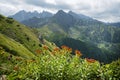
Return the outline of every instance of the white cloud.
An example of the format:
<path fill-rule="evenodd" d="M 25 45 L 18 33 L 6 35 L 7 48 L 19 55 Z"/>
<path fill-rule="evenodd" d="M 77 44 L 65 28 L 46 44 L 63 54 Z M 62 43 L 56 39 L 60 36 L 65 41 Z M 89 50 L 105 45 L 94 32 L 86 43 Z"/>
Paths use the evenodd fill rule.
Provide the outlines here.
<path fill-rule="evenodd" d="M 71 10 L 77 13 L 85 14 L 86 15 L 97 19 L 100 20 L 108 22 L 112 22 L 119 21 L 120 23 L 120 9 L 119 11 L 120 5 L 120 0 L 3 0 L 1 1 L 0 2 L 0 13 L 5 15 L 7 16 L 13 14 L 14 14 L 20 10 L 32 11 L 36 10 L 40 12 L 43 10 L 45 10 L 55 13 L 57 10 L 62 9 L 66 11 Z"/>
<path fill-rule="evenodd" d="M 56 4 L 55 0 L 45 0 L 45 2 L 51 4 L 56 5 Z"/>
<path fill-rule="evenodd" d="M 0 4 L 0 13 L 4 15 L 14 14 L 12 13 L 16 12 L 17 8 L 12 5 L 8 4 L 5 4 L 5 5 L 1 3 Z"/>

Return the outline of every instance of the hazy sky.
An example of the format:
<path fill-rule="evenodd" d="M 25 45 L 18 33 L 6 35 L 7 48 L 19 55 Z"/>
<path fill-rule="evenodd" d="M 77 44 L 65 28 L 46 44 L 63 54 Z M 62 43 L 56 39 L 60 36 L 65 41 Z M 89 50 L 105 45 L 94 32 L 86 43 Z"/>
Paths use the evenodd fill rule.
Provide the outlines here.
<path fill-rule="evenodd" d="M 6 16 L 14 14 L 20 10 L 32 11 L 37 10 L 39 12 L 43 11 L 44 10 L 49 11 L 53 13 L 54 13 L 61 9 L 65 11 L 67 11 L 72 10 L 72 11 L 80 14 L 80 13 L 102 21 L 109 22 L 117 22 L 119 21 L 120 23 L 120 0 L 0 0 L 0 14 L 2 14 Z"/>

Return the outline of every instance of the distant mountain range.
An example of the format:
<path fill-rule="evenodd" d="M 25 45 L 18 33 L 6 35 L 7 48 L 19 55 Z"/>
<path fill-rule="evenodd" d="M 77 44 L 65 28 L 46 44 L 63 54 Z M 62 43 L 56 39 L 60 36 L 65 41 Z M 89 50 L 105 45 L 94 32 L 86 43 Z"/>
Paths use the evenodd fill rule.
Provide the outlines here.
<path fill-rule="evenodd" d="M 31 12 L 27 12 L 23 10 L 21 11 L 20 11 L 14 15 L 8 16 L 12 18 L 13 18 L 18 21 L 20 22 L 26 20 L 27 20 L 34 17 L 40 18 L 44 18 L 51 17 L 53 14 L 49 12 L 45 11 L 44 11 L 40 13 L 36 12 L 38 11 Z"/>
<path fill-rule="evenodd" d="M 70 11 L 67 13 L 62 10 L 59 10 L 57 13 L 48 17 L 40 17 L 36 16 L 26 19 L 19 21 L 22 23 L 37 30 L 39 33 L 41 35 L 48 40 L 53 42 L 57 44 L 58 46 L 65 45 L 66 45 L 73 48 L 75 51 L 75 49 L 79 49 L 83 54 L 83 57 L 88 57 L 96 59 L 102 62 L 110 62 L 116 59 L 120 58 L 120 30 L 119 23 L 110 24 L 99 21 L 87 16 L 81 14 L 77 14 L 71 11 Z M 20 18 L 20 16 L 16 16 L 19 18 Z M 13 18 L 15 19 L 14 16 Z"/>

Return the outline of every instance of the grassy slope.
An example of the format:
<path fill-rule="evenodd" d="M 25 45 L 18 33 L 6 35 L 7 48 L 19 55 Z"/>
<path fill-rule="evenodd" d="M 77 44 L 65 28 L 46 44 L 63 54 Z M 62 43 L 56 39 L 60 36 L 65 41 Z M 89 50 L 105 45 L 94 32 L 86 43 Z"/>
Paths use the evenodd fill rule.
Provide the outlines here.
<path fill-rule="evenodd" d="M 36 48 L 37 50 L 39 48 L 39 44 L 40 44 L 39 40 L 35 34 L 34 35 L 34 31 L 27 27 L 21 24 L 16 21 L 12 20 L 14 19 L 6 18 L 0 15 L 0 17 L 2 17 L 0 20 L 0 33 L 4 34 L 9 37 L 13 39 L 18 42 L 19 42 L 29 50 L 32 52 L 34 52 Z"/>
<path fill-rule="evenodd" d="M 22 56 L 23 57 L 29 58 L 34 57 L 34 54 L 28 50 L 28 49 L 18 42 L 17 42 L 14 40 L 2 34 L 0 34 L 0 45 L 4 47 L 6 49 L 7 49 L 8 52 L 11 52 L 11 54 L 18 55 Z"/>

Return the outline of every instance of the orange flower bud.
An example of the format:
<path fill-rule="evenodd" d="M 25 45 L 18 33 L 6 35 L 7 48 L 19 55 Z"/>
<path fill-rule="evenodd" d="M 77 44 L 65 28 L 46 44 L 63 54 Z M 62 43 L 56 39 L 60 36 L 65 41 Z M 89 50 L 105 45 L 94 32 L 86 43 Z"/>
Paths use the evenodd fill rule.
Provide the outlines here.
<path fill-rule="evenodd" d="M 36 53 L 39 54 L 43 51 L 40 50 L 39 49 L 35 50 Z"/>
<path fill-rule="evenodd" d="M 20 57 L 16 57 L 16 61 L 17 60 L 19 61 L 23 59 Z"/>
<path fill-rule="evenodd" d="M 79 50 L 75 50 L 75 53 L 77 57 L 81 57 L 82 55 L 82 54 Z"/>
<path fill-rule="evenodd" d="M 48 50 L 48 46 L 44 45 L 43 48 L 46 50 Z"/>
<path fill-rule="evenodd" d="M 61 50 L 57 47 L 53 49 L 55 50 L 53 51 L 57 51 Z"/>
<path fill-rule="evenodd" d="M 61 47 L 61 48 L 67 51 L 71 52 L 72 50 L 73 49 L 68 47 L 64 45 L 62 46 Z"/>
<path fill-rule="evenodd" d="M 93 63 L 97 61 L 95 59 L 91 59 L 85 58 L 88 63 Z"/>
<path fill-rule="evenodd" d="M 19 67 L 18 66 L 14 66 L 13 70 L 14 69 L 16 71 L 20 70 L 19 69 Z"/>

